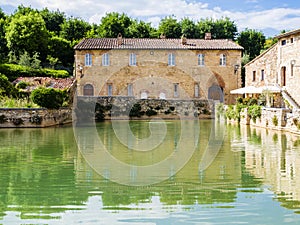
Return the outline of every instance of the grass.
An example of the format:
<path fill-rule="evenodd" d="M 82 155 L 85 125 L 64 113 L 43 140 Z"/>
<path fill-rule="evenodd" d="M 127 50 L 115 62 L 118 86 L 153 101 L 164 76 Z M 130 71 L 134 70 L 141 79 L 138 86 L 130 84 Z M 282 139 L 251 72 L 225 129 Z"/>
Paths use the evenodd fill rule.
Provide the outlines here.
<path fill-rule="evenodd" d="M 39 106 L 31 101 L 31 100 L 26 98 L 24 99 L 18 99 L 6 97 L 1 97 L 0 100 L 0 108 L 40 108 L 40 106 Z"/>

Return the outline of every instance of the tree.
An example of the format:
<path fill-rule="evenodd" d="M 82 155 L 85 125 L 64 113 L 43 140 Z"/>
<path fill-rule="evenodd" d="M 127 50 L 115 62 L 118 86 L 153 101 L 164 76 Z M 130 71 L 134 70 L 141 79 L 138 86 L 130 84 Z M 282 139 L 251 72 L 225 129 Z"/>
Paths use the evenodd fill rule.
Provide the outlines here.
<path fill-rule="evenodd" d="M 180 21 L 181 31 L 181 32 L 185 37 L 190 38 L 199 38 L 199 31 L 196 25 L 193 21 L 188 18 L 185 18 Z"/>
<path fill-rule="evenodd" d="M 53 62 L 53 58 L 60 62 L 64 67 L 72 67 L 74 59 L 74 55 L 71 41 L 65 39 L 61 37 L 54 36 L 50 38 L 49 43 L 49 54 L 47 58 L 52 60 L 52 62 L 50 64 Z"/>
<path fill-rule="evenodd" d="M 215 39 L 230 39 L 234 40 L 236 36 L 237 32 L 237 26 L 227 17 L 215 20 L 211 19 L 213 18 L 207 19 L 202 19 L 197 23 L 200 35 L 200 38 L 204 38 L 206 32 L 207 33 L 211 33 L 212 38 Z"/>
<path fill-rule="evenodd" d="M 272 46 L 278 42 L 278 39 L 274 38 L 267 38 L 264 45 L 263 51 L 264 51 L 268 49 Z"/>
<path fill-rule="evenodd" d="M 25 7 L 22 3 L 19 7 L 18 5 L 17 11 L 16 9 L 13 15 L 13 17 L 18 17 L 23 15 L 27 15 L 32 12 L 34 13 L 38 12 L 37 10 L 33 9 L 30 7 Z"/>
<path fill-rule="evenodd" d="M 211 19 L 200 19 L 202 20 L 198 21 L 197 28 L 198 26 L 199 34 L 200 38 L 204 38 L 205 37 L 205 33 L 211 33 L 213 30 L 213 20 Z"/>
<path fill-rule="evenodd" d="M 0 19 L 6 19 L 6 16 L 1 7 L 0 9 Z"/>
<path fill-rule="evenodd" d="M 237 40 L 238 44 L 242 46 L 244 49 L 244 53 L 248 54 L 249 55 L 249 59 L 252 60 L 253 59 L 261 53 L 261 51 L 264 47 L 265 41 L 265 37 L 262 32 L 257 31 L 252 29 L 245 29 L 245 30 L 241 32 L 237 38 Z"/>
<path fill-rule="evenodd" d="M 150 23 L 146 23 L 142 21 L 133 20 L 131 25 L 130 25 L 128 29 L 129 30 L 128 34 L 129 33 L 128 37 L 139 38 L 150 38 L 155 31 L 155 29 L 151 27 L 151 25 Z"/>
<path fill-rule="evenodd" d="M 101 19 L 101 23 L 97 31 L 99 36 L 102 37 L 113 38 L 117 37 L 119 33 L 124 37 L 129 37 L 130 35 L 129 28 L 132 23 L 133 23 L 131 19 L 125 14 L 124 13 L 120 14 L 116 12 L 111 12 L 113 13 L 107 13 L 106 16 Z"/>
<path fill-rule="evenodd" d="M 7 43 L 9 50 L 13 52 L 18 56 L 24 52 L 28 52 L 30 56 L 33 56 L 36 52 L 40 53 L 42 60 L 45 60 L 47 55 L 48 33 L 43 19 L 39 13 L 35 12 L 30 12 L 25 15 L 13 16 L 6 30 L 6 35 L 5 35 Z"/>
<path fill-rule="evenodd" d="M 71 17 L 62 24 L 61 25 L 61 34 L 60 32 L 61 37 L 72 42 L 77 41 L 85 37 L 88 32 L 91 28 L 91 25 L 83 20 L 78 18 L 75 18 Z"/>
<path fill-rule="evenodd" d="M 58 36 L 61 30 L 61 26 L 66 20 L 65 14 L 59 11 L 60 10 L 54 11 L 50 11 L 46 8 L 41 11 L 40 12 L 40 13 L 44 20 L 48 31 L 53 32 Z"/>
<path fill-rule="evenodd" d="M 6 59 L 9 51 L 7 47 L 7 42 L 5 36 L 5 25 L 6 27 L 5 17 L 4 19 L 1 15 L 1 11 L 2 12 L 0 8 L 0 62 L 3 61 L 4 61 L 5 57 Z"/>
<path fill-rule="evenodd" d="M 158 29 L 158 33 L 161 35 L 163 34 L 168 38 L 180 38 L 182 34 L 181 31 L 181 27 L 179 23 L 178 24 L 177 19 L 172 16 L 169 16 L 164 18 L 160 21 Z"/>

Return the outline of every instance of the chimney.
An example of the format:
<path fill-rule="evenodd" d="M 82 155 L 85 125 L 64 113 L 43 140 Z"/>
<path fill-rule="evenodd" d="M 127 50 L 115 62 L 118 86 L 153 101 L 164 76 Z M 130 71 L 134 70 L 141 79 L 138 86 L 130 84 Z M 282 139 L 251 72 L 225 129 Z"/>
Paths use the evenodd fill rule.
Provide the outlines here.
<path fill-rule="evenodd" d="M 185 35 L 182 35 L 181 39 L 181 43 L 182 45 L 186 45 L 187 43 L 187 37 L 186 39 Z"/>
<path fill-rule="evenodd" d="M 117 37 L 117 43 L 118 45 L 122 45 L 122 36 L 120 32 Z"/>
<path fill-rule="evenodd" d="M 207 32 L 209 33 L 205 33 L 205 40 L 211 40 L 211 33 Z"/>

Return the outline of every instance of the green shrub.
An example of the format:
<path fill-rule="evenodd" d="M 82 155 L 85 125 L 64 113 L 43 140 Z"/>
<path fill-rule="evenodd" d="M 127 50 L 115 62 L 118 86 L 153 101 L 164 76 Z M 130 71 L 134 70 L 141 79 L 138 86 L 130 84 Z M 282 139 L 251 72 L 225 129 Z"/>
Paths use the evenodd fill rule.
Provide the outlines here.
<path fill-rule="evenodd" d="M 57 89 L 51 88 L 40 87 L 34 90 L 33 90 L 30 96 L 31 100 L 38 105 L 49 109 L 57 109 L 61 107 L 67 98 L 66 92 Z"/>
<path fill-rule="evenodd" d="M 248 112 L 247 112 L 251 119 L 255 122 L 257 118 L 260 118 L 261 116 L 261 109 L 262 107 L 258 105 L 250 105 L 248 108 Z"/>
<path fill-rule="evenodd" d="M 5 74 L 9 80 L 10 81 L 14 81 L 16 78 L 21 77 L 45 77 L 64 78 L 69 77 L 70 75 L 66 70 L 62 70 L 44 69 L 35 69 L 31 67 L 13 64 L 0 64 L 0 73 Z"/>
<path fill-rule="evenodd" d="M 28 85 L 29 87 L 29 83 L 24 81 L 20 81 L 16 86 L 16 88 L 21 89 L 25 89 Z"/>
<path fill-rule="evenodd" d="M 231 105 L 229 105 L 225 112 L 225 117 L 229 119 L 233 119 L 239 122 L 240 122 L 240 113 L 242 109 L 246 107 L 247 106 L 241 103 L 237 103 L 235 106 Z"/>
<path fill-rule="evenodd" d="M 13 86 L 11 82 L 9 82 L 8 78 L 4 75 L 0 73 L 0 96 L 7 96 L 16 97 L 17 93 L 17 89 Z"/>

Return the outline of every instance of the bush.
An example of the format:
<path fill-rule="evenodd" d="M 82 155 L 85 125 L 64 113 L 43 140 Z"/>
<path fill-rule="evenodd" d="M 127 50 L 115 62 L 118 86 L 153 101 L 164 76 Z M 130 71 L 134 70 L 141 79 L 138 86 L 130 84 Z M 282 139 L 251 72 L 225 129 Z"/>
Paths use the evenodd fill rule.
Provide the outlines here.
<path fill-rule="evenodd" d="M 62 70 L 44 69 L 35 69 L 31 67 L 13 64 L 0 64 L 0 73 L 5 74 L 9 80 L 9 81 L 13 81 L 19 77 L 45 77 L 64 78 L 69 77 L 70 75 L 66 70 Z"/>
<path fill-rule="evenodd" d="M 15 97 L 17 94 L 17 90 L 11 83 L 6 76 L 0 73 L 0 95 L 2 96 L 6 96 Z"/>
<path fill-rule="evenodd" d="M 24 81 L 20 81 L 16 86 L 16 88 L 20 89 L 24 89 L 31 84 L 29 84 L 29 83 Z"/>
<path fill-rule="evenodd" d="M 40 87 L 32 91 L 30 97 L 33 102 L 42 107 L 44 107 L 50 109 L 57 109 L 61 107 L 67 98 L 66 92 L 57 89 L 51 88 Z"/>
<path fill-rule="evenodd" d="M 241 103 L 237 103 L 235 106 L 229 105 L 225 112 L 225 117 L 229 119 L 233 119 L 237 121 L 238 122 L 240 122 L 240 112 L 243 111 L 241 110 L 247 106 Z"/>
<path fill-rule="evenodd" d="M 261 117 L 261 106 L 257 105 L 250 105 L 248 108 L 248 114 L 253 121 L 256 122 L 256 119 Z"/>

